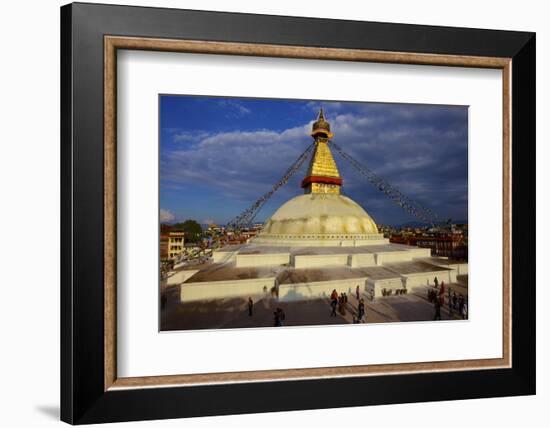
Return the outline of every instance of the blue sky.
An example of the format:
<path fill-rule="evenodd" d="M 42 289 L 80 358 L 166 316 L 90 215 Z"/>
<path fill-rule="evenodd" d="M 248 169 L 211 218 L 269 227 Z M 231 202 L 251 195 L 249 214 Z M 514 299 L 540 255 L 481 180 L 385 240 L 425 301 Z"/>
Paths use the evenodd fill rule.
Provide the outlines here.
<path fill-rule="evenodd" d="M 290 165 L 313 140 L 309 135 L 319 108 L 323 107 L 334 134 L 333 140 L 347 152 L 398 188 L 403 193 L 435 211 L 443 218 L 467 221 L 468 163 L 468 111 L 466 106 L 454 106 L 263 99 L 160 95 L 160 199 L 161 221 L 174 222 L 191 218 L 203 223 L 215 222 L 223 224 L 240 213 L 275 184 Z M 375 189 L 345 160 L 333 152 L 344 181 L 343 192 L 365 208 L 378 224 L 400 224 L 416 220 Z M 285 201 L 301 193 L 300 182 L 305 175 L 305 163 L 301 171 L 273 196 L 258 215 L 257 220 L 264 221 Z"/>

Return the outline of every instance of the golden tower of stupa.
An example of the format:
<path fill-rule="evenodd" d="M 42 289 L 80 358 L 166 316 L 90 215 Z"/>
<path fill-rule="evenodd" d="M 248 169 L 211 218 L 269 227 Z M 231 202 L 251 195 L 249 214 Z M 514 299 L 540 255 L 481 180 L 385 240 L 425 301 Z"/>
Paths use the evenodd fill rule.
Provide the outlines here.
<path fill-rule="evenodd" d="M 323 111 L 321 108 L 317 121 L 314 122 L 311 135 L 315 140 L 315 150 L 308 169 L 307 175 L 302 182 L 302 186 L 305 190 L 305 193 L 319 193 L 340 194 L 340 187 L 343 181 L 340 176 L 336 163 L 328 146 L 328 141 L 333 135 L 330 131 L 330 125 L 325 119 Z"/>

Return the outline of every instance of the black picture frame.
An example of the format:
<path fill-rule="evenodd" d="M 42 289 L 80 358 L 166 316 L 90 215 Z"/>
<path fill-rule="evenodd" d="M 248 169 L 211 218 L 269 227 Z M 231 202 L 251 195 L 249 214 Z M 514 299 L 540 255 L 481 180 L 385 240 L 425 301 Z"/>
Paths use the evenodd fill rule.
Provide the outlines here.
<path fill-rule="evenodd" d="M 75 3 L 61 7 L 61 420 L 76 424 L 356 406 L 535 394 L 535 389 L 535 87 L 535 33 L 259 15 Z M 104 391 L 104 297 L 103 293 L 104 267 L 103 241 L 104 223 L 103 143 L 104 131 L 104 66 L 104 35 L 109 35 L 361 49 L 436 54 L 505 57 L 512 59 L 512 367 L 506 369 L 478 370 L 338 378 L 120 390 Z"/>

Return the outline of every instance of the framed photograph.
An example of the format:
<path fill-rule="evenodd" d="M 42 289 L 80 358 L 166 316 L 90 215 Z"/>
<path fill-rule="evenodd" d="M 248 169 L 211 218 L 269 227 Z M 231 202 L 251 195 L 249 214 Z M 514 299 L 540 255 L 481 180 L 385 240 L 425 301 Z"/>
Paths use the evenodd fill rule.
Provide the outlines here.
<path fill-rule="evenodd" d="M 535 37 L 534 33 L 87 4 L 76 4 L 61 7 L 61 143 L 62 169 L 61 418 L 75 424 L 535 394 Z"/>

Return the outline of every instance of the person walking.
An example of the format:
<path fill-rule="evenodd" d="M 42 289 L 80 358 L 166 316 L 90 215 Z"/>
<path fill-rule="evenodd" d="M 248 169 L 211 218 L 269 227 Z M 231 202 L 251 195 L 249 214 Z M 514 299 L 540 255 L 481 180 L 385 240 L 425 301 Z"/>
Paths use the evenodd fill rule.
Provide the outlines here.
<path fill-rule="evenodd" d="M 336 317 L 336 310 L 338 303 L 338 294 L 336 290 L 334 288 L 330 296 L 331 302 L 331 306 L 332 310 L 330 315 L 332 318 L 332 316 Z"/>
<path fill-rule="evenodd" d="M 276 277 L 274 286 L 275 292 L 275 298 L 278 299 L 279 297 L 279 281 Z"/>
<path fill-rule="evenodd" d="M 277 307 L 274 313 L 274 319 L 276 328 L 284 325 L 285 315 L 284 311 L 279 307 Z"/>
<path fill-rule="evenodd" d="M 437 289 L 439 285 L 439 283 L 438 278 L 436 277 L 434 277 L 434 285 Z"/>
<path fill-rule="evenodd" d="M 358 318 L 359 322 L 362 322 L 365 315 L 365 306 L 364 299 L 360 299 L 358 306 Z"/>
<path fill-rule="evenodd" d="M 458 299 L 456 294 L 457 293 L 453 291 L 453 295 L 452 299 L 453 303 L 453 309 L 457 309 L 457 305 Z"/>
<path fill-rule="evenodd" d="M 463 295 L 461 293 L 458 299 L 458 309 L 459 315 L 463 317 L 464 320 L 464 312 L 465 300 Z"/>
<path fill-rule="evenodd" d="M 441 320 L 441 307 L 440 300 L 436 298 L 434 304 L 435 311 L 434 320 Z"/>
<path fill-rule="evenodd" d="M 453 319 L 453 309 L 452 298 L 451 289 L 449 286 L 447 295 L 448 301 L 448 307 L 450 319 Z"/>
<path fill-rule="evenodd" d="M 464 303 L 463 309 L 461 315 L 462 315 L 462 319 L 467 319 L 468 315 L 468 305 L 466 301 Z"/>
<path fill-rule="evenodd" d="M 360 298 L 360 289 L 359 285 L 357 285 L 356 290 L 356 298 L 359 302 Z"/>
<path fill-rule="evenodd" d="M 253 301 L 251 297 L 250 298 L 249 296 L 247 305 L 248 307 L 248 315 L 251 316 L 253 315 L 253 305 L 254 305 Z"/>
<path fill-rule="evenodd" d="M 335 317 L 337 316 L 336 312 L 337 306 L 337 299 L 332 299 L 331 302 L 331 312 L 330 316 L 333 317 L 333 316 Z"/>
<path fill-rule="evenodd" d="M 283 309 L 279 308 L 280 314 L 279 312 L 280 326 L 283 326 L 286 317 L 285 313 Z"/>
<path fill-rule="evenodd" d="M 344 297 L 345 296 L 341 295 L 338 301 L 338 310 L 341 315 L 345 315 L 346 311 L 345 310 L 345 302 Z"/>
<path fill-rule="evenodd" d="M 274 318 L 274 326 L 277 327 L 281 326 L 280 321 L 280 317 L 279 308 L 278 308 L 273 312 Z"/>

